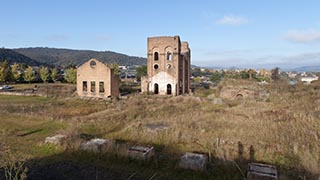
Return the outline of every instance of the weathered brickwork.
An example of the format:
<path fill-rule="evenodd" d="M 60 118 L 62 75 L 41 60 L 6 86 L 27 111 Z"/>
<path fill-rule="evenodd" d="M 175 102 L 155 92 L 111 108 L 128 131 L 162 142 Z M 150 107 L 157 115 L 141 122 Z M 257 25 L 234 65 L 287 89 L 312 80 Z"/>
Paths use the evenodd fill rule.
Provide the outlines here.
<path fill-rule="evenodd" d="M 187 93 L 191 92 L 190 91 L 190 50 L 187 42 L 181 42 L 179 36 L 169 37 L 171 36 L 165 36 L 161 37 L 152 37 L 148 38 L 148 58 L 147 67 L 148 71 L 147 76 L 141 78 L 141 86 L 142 92 L 153 92 L 154 94 L 167 95 L 178 95 Z"/>
<path fill-rule="evenodd" d="M 80 97 L 92 97 L 97 98 L 118 97 L 119 95 L 119 78 L 114 74 L 114 70 L 110 68 L 105 64 L 96 59 L 91 59 L 86 62 L 77 68 L 77 92 Z"/>

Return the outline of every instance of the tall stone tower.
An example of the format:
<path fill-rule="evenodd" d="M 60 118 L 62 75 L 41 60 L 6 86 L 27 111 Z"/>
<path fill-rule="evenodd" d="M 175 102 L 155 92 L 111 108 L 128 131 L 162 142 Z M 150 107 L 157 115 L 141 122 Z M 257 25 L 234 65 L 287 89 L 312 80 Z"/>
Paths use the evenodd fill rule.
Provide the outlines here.
<path fill-rule="evenodd" d="M 147 76 L 141 78 L 141 86 L 142 92 L 153 92 L 154 94 L 167 95 L 178 95 L 182 94 L 189 93 L 190 89 L 190 50 L 187 42 L 181 42 L 179 36 L 164 36 L 160 37 L 149 37 L 147 46 L 148 50 L 147 69 Z"/>

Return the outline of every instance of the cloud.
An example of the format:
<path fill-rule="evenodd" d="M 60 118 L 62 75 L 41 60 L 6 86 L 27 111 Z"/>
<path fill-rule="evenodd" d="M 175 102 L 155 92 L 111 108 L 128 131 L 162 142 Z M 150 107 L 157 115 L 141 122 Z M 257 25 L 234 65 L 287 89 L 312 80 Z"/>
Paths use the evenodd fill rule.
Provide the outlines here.
<path fill-rule="evenodd" d="M 284 37 L 287 40 L 291 42 L 300 43 L 305 43 L 320 42 L 320 31 L 314 30 L 315 29 L 311 29 L 307 30 L 292 30 L 287 32 Z"/>
<path fill-rule="evenodd" d="M 216 22 L 216 24 L 225 25 L 232 25 L 236 26 L 237 25 L 241 25 L 249 23 L 249 20 L 247 18 L 240 16 L 228 15 L 230 16 L 225 16 L 220 19 L 219 18 Z"/>

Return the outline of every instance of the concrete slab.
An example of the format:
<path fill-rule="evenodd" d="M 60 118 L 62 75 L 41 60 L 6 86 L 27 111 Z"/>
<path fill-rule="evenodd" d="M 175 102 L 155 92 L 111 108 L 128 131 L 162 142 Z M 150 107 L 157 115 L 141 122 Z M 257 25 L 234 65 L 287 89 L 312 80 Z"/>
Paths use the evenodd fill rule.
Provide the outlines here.
<path fill-rule="evenodd" d="M 47 144 L 60 145 L 64 142 L 62 141 L 65 141 L 67 137 L 65 136 L 67 135 L 63 135 L 59 134 L 51 137 L 47 137 L 45 140 L 46 145 Z"/>
<path fill-rule="evenodd" d="M 112 140 L 103 139 L 95 138 L 97 139 L 92 139 L 89 141 L 85 142 L 80 145 L 80 150 L 88 151 L 98 153 L 106 152 L 111 151 L 112 147 L 113 149 L 113 144 L 114 144 Z"/>
<path fill-rule="evenodd" d="M 271 165 L 256 163 L 249 163 L 248 165 L 247 180 L 278 180 L 278 176 L 276 167 Z"/>
<path fill-rule="evenodd" d="M 139 146 L 135 145 L 137 146 L 133 146 L 128 149 L 128 156 L 135 159 L 146 160 L 150 159 L 151 158 L 155 155 L 155 152 L 154 147 L 144 146 Z"/>
<path fill-rule="evenodd" d="M 179 167 L 185 169 L 190 169 L 196 171 L 206 171 L 206 167 L 208 162 L 208 159 L 206 155 L 204 154 L 194 153 L 190 153 L 188 152 L 182 156 L 179 163 Z"/>

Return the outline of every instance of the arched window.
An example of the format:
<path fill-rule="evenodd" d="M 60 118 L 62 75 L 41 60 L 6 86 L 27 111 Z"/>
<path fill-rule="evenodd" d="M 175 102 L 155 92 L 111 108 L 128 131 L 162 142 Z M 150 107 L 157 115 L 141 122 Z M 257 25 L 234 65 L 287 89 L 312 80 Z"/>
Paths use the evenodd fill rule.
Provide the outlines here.
<path fill-rule="evenodd" d="M 158 52 L 155 52 L 154 55 L 154 60 L 159 60 L 159 57 Z"/>
<path fill-rule="evenodd" d="M 171 52 L 167 52 L 167 60 L 171 61 L 172 59 L 172 53 Z"/>
<path fill-rule="evenodd" d="M 159 92 L 159 86 L 156 82 L 154 85 L 154 94 L 158 94 Z"/>
<path fill-rule="evenodd" d="M 167 94 L 170 95 L 172 94 L 172 88 L 171 84 L 167 84 Z"/>

